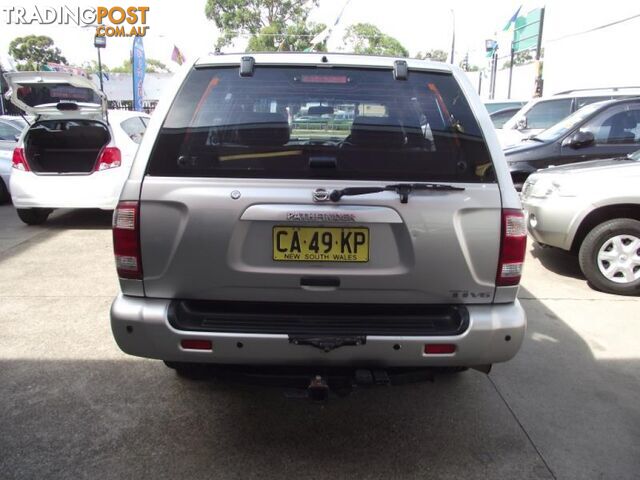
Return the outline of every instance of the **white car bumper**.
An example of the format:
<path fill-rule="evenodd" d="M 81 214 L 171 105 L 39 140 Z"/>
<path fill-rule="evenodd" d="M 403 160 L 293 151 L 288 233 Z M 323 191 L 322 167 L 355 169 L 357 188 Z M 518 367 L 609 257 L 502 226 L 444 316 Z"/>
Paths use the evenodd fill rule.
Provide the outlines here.
<path fill-rule="evenodd" d="M 97 172 L 86 175 L 39 175 L 14 169 L 11 176 L 11 192 L 13 204 L 17 208 L 95 208 L 107 210 L 111 210 L 116 207 L 127 172 L 121 167 Z"/>

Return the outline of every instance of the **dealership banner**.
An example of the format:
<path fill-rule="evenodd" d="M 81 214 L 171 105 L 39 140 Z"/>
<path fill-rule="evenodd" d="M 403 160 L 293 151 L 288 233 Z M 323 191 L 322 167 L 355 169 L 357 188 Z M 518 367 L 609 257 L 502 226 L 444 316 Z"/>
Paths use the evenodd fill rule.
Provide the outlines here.
<path fill-rule="evenodd" d="M 133 84 L 133 107 L 135 111 L 143 111 L 143 104 L 144 92 L 143 85 L 146 67 L 146 63 L 143 42 L 143 38 L 138 36 L 134 37 L 132 56 Z"/>

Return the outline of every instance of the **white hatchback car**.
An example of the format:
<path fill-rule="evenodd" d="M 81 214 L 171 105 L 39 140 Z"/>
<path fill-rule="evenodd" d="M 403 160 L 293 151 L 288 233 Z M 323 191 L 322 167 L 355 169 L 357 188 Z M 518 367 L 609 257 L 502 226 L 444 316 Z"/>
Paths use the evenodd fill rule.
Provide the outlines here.
<path fill-rule="evenodd" d="M 23 133 L 13 153 L 10 188 L 13 203 L 21 220 L 30 225 L 42 224 L 55 208 L 96 208 L 108 210 L 114 209 L 150 116 L 140 112 L 107 111 L 107 99 L 88 78 L 61 72 L 14 72 L 4 74 L 11 88 L 10 101 L 36 119 Z"/>

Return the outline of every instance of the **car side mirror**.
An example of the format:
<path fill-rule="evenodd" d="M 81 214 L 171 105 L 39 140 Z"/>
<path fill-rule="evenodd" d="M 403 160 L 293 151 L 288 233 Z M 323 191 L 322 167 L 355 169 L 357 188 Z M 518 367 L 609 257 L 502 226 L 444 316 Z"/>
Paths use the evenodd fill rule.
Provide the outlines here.
<path fill-rule="evenodd" d="M 521 130 L 523 130 L 527 128 L 527 119 L 524 115 L 516 120 L 516 129 Z"/>
<path fill-rule="evenodd" d="M 595 138 L 592 132 L 579 130 L 570 137 L 566 143 L 566 145 L 572 148 L 576 149 L 585 147 L 591 145 L 595 142 Z"/>

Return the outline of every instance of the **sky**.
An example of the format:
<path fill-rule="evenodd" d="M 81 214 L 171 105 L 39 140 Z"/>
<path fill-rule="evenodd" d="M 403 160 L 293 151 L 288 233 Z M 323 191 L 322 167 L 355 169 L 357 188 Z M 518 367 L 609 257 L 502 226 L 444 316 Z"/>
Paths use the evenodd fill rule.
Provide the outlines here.
<path fill-rule="evenodd" d="M 614 20 L 640 8 L 636 1 L 610 0 L 605 3 L 600 0 L 549 0 L 545 1 L 525 0 L 453 0 L 448 2 L 428 0 L 351 0 L 329 42 L 329 50 L 339 50 L 342 46 L 342 37 L 345 29 L 351 24 L 359 22 L 372 22 L 384 32 L 397 38 L 414 55 L 419 51 L 434 49 L 451 50 L 452 29 L 455 18 L 456 48 L 456 64 L 468 52 L 472 63 L 484 67 L 488 66 L 484 54 L 484 40 L 496 36 L 505 45 L 509 41 L 502 29 L 518 7 L 524 3 L 522 11 L 526 12 L 546 3 L 548 20 L 545 29 L 545 39 L 553 39 L 578 29 L 594 26 L 609 19 Z M 35 34 L 49 35 L 71 64 L 80 65 L 86 61 L 98 59 L 93 45 L 94 29 L 56 25 L 7 25 L 3 7 L 22 6 L 28 9 L 34 6 L 110 6 L 149 5 L 148 22 L 150 29 L 144 41 L 147 58 L 156 58 L 177 69 L 176 64 L 171 61 L 171 53 L 174 45 L 178 46 L 188 60 L 210 52 L 218 36 L 218 32 L 213 22 L 205 18 L 204 11 L 205 0 L 149 0 L 145 3 L 108 0 L 91 1 L 75 0 L 49 0 L 44 2 L 32 0 L 0 0 L 0 59 L 7 55 L 9 43 L 14 37 Z M 109 38 L 102 54 L 103 63 L 109 66 L 121 65 L 129 56 L 132 38 Z M 320 0 L 320 5 L 310 14 L 313 21 L 332 25 L 346 0 Z M 241 40 L 228 50 L 243 51 L 246 40 Z"/>
<path fill-rule="evenodd" d="M 469 0 L 458 0 L 451 2 L 420 0 L 351 0 L 329 42 L 330 49 L 335 50 L 341 48 L 344 29 L 354 22 L 373 22 L 383 31 L 399 39 L 409 50 L 412 55 L 418 52 L 435 48 L 450 51 L 453 19 L 455 15 L 456 33 L 456 57 L 461 58 L 468 50 L 471 57 L 483 62 L 484 39 L 501 30 L 504 25 L 521 3 L 508 0 L 496 0 L 491 2 L 491 8 L 487 8 L 484 2 Z M 174 44 L 180 48 L 187 58 L 193 58 L 211 51 L 219 33 L 212 21 L 207 20 L 204 14 L 205 0 L 174 1 L 164 0 L 150 0 L 142 4 L 149 6 L 148 24 L 151 28 L 144 41 L 147 57 L 171 63 L 170 56 Z M 96 52 L 92 45 L 93 39 L 93 30 L 74 26 L 64 27 L 57 25 L 6 25 L 6 14 L 0 12 L 2 24 L 0 28 L 0 54 L 7 55 L 9 41 L 18 35 L 39 34 L 51 36 L 71 64 L 79 64 L 96 58 Z M 126 6 L 139 4 L 112 0 L 91 1 L 71 0 L 42 2 L 31 0 L 0 0 L 0 7 L 22 6 L 28 9 L 34 5 L 58 6 L 62 5 L 75 6 L 115 5 Z M 102 52 L 103 62 L 110 66 L 120 65 L 129 55 L 132 40 L 124 38 L 109 38 L 107 48 Z M 312 20 L 329 24 L 333 23 L 346 0 L 320 0 L 320 5 L 311 15 Z M 234 50 L 244 50 L 244 44 L 240 40 L 235 46 Z"/>

